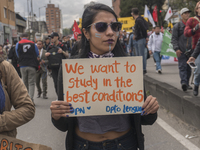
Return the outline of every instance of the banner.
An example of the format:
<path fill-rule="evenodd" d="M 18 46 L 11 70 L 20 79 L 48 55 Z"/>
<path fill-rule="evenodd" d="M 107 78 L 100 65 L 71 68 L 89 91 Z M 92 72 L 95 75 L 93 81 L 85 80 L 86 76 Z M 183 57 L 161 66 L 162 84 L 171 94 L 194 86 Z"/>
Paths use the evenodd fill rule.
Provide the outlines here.
<path fill-rule="evenodd" d="M 29 143 L 15 138 L 3 135 L 0 134 L 0 150 L 52 150 L 52 148 L 42 145 L 38 144 Z"/>
<path fill-rule="evenodd" d="M 78 34 L 81 34 L 81 32 L 78 26 L 78 25 L 74 19 L 74 23 L 73 28 L 72 30 L 74 34 L 74 37 L 77 41 L 77 38 Z"/>
<path fill-rule="evenodd" d="M 143 86 L 143 77 L 142 56 L 138 57 L 127 57 L 109 58 L 87 59 L 68 59 L 62 61 L 63 75 L 64 96 L 64 100 L 72 104 L 74 112 L 70 114 L 66 114 L 70 117 L 79 116 L 88 116 L 105 115 L 126 114 L 141 113 L 144 101 Z"/>
<path fill-rule="evenodd" d="M 173 50 L 173 45 L 172 47 L 171 40 L 172 36 L 171 33 L 169 33 L 166 29 L 163 36 L 163 40 L 161 50 L 161 55 L 164 55 L 168 56 L 177 57 L 176 54 L 175 50 Z"/>

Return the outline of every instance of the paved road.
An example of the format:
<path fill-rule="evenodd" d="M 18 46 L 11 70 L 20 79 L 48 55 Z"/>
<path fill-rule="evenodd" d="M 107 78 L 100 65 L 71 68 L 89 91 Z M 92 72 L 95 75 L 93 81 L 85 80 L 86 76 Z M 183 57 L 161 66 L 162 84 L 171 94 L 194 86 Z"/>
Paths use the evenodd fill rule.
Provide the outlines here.
<path fill-rule="evenodd" d="M 54 150 L 65 150 L 65 138 L 66 134 L 58 130 L 53 126 L 51 122 L 50 111 L 49 107 L 52 101 L 56 99 L 52 78 L 48 78 L 48 95 L 49 99 L 47 100 L 40 98 L 39 99 L 35 98 L 36 109 L 36 113 L 34 119 L 28 123 L 18 128 L 18 133 L 17 138 L 28 142 L 41 144 L 49 146 Z M 178 141 L 167 132 L 156 122 L 153 126 L 147 126 L 143 127 L 143 131 L 145 135 L 145 150 L 187 150 L 187 148 L 185 147 Z M 192 131 L 186 127 L 177 120 L 173 115 L 161 108 L 159 111 L 159 117 L 164 120 L 172 126 L 184 136 L 186 135 L 186 133 L 191 135 L 195 133 L 199 133 L 199 131 Z M 155 76 L 157 78 L 161 78 L 161 76 L 172 75 L 173 70 L 169 73 L 167 73 L 167 69 L 163 68 L 163 75 L 156 75 L 152 69 L 151 71 L 149 66 L 148 72 L 148 76 L 149 75 Z M 189 140 L 198 145 L 200 142 L 199 138 Z M 37 94 L 35 91 L 35 96 Z"/>
<path fill-rule="evenodd" d="M 157 74 L 156 71 L 156 67 L 154 66 L 154 62 L 152 58 L 151 58 L 147 60 L 147 73 L 146 75 L 159 81 L 167 83 L 177 88 L 178 89 L 182 90 L 180 82 L 179 72 L 178 65 L 172 64 L 174 65 L 162 65 L 162 74 Z M 188 92 L 184 92 L 182 93 L 188 95 L 193 95 L 193 91 L 191 90 L 186 91 Z M 191 75 L 190 82 L 191 83 L 192 77 Z M 193 87 L 195 85 L 191 84 L 189 84 Z M 198 97 L 200 97 L 199 95 Z"/>

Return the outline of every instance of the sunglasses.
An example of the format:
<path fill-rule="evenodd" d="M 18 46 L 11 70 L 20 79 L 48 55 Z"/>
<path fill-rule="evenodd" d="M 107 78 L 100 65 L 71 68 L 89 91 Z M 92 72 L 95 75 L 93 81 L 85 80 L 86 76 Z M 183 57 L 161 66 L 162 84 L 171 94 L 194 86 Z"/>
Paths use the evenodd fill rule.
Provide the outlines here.
<path fill-rule="evenodd" d="M 113 22 L 109 24 L 104 22 L 97 22 L 99 23 L 94 23 L 94 25 L 97 31 L 100 32 L 105 32 L 107 29 L 109 25 L 113 31 L 116 32 L 120 31 L 122 27 L 122 23 L 118 22 Z M 89 27 L 93 25 L 92 23 L 91 25 L 87 26 Z"/>

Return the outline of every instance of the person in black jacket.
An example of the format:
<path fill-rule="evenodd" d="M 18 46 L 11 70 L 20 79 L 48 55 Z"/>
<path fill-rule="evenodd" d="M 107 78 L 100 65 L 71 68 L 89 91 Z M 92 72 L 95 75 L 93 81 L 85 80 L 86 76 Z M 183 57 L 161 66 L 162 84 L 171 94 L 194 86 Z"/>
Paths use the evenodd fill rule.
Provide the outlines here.
<path fill-rule="evenodd" d="M 58 33 L 54 32 L 51 35 L 51 40 L 52 38 L 51 42 L 53 42 L 48 46 L 47 51 L 45 54 L 46 58 L 47 56 L 48 62 L 48 69 L 51 69 L 52 73 L 52 76 L 53 80 L 56 93 L 57 93 L 57 82 L 59 66 L 62 62 L 62 59 L 68 58 L 69 56 L 68 51 L 67 53 L 67 49 L 63 43 L 59 41 L 59 37 Z"/>
<path fill-rule="evenodd" d="M 146 40 L 147 36 L 148 24 L 144 18 L 139 15 L 139 11 L 138 8 L 132 8 L 131 13 L 133 17 L 135 20 L 135 27 L 134 25 L 135 30 L 135 34 L 136 46 L 135 46 L 138 56 L 142 56 L 143 58 L 143 69 L 144 75 L 147 71 L 146 70 L 146 61 L 145 52 Z"/>
<path fill-rule="evenodd" d="M 11 59 L 11 62 L 14 67 L 16 70 L 20 78 L 21 78 L 21 74 L 20 69 L 18 62 L 18 58 L 16 54 L 15 47 L 18 41 L 16 40 L 14 40 L 14 42 L 9 52 L 8 58 Z"/>
<path fill-rule="evenodd" d="M 157 117 L 157 111 L 159 107 L 158 103 L 155 97 L 150 96 L 146 98 L 145 96 L 146 101 L 144 102 L 142 114 L 115 115 L 101 116 L 77 117 L 69 117 L 66 115 L 73 111 L 73 107 L 70 103 L 63 101 L 63 89 L 62 66 L 59 71 L 58 82 L 58 97 L 59 101 L 53 101 L 50 106 L 53 125 L 58 129 L 62 131 L 68 131 L 66 141 L 66 150 L 86 149 L 89 150 L 97 149 L 112 150 L 118 150 L 125 149 L 138 150 L 136 149 L 144 150 L 144 139 L 143 135 L 141 131 L 141 125 L 151 125 L 156 121 Z M 83 14 L 82 19 L 82 48 L 78 58 L 86 58 L 97 59 L 100 57 L 106 59 L 110 59 L 105 57 L 123 57 L 127 56 L 122 47 L 118 38 L 118 33 L 121 27 L 121 23 L 117 21 L 117 17 L 113 10 L 110 7 L 103 4 L 95 4 L 86 8 Z M 101 38 L 98 36 L 95 37 L 96 33 L 101 34 Z M 115 125 L 113 121 L 117 123 Z"/>
<path fill-rule="evenodd" d="M 176 52 L 177 57 L 178 59 L 179 69 L 179 73 L 181 80 L 181 84 L 183 91 L 187 91 L 187 89 L 191 89 L 193 88 L 189 85 L 189 81 L 191 74 L 191 69 L 190 67 L 187 63 L 188 58 L 185 53 L 186 51 L 191 49 L 192 47 L 192 38 L 190 37 L 185 37 L 184 35 L 184 31 L 186 23 L 189 18 L 190 14 L 191 11 L 189 9 L 185 8 L 184 7 L 181 11 L 181 15 L 182 19 L 181 21 L 174 25 L 172 33 L 172 38 L 171 42 L 173 46 L 173 48 Z"/>
<path fill-rule="evenodd" d="M 75 56 L 78 55 L 81 50 L 81 38 L 82 34 L 78 34 L 76 44 L 75 42 L 73 49 L 72 47 L 71 56 Z"/>

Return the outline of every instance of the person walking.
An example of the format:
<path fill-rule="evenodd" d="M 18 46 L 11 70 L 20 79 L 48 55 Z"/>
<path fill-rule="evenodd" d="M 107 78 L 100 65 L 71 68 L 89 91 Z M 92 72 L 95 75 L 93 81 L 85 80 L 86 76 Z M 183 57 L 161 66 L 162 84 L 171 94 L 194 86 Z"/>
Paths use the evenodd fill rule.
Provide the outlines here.
<path fill-rule="evenodd" d="M 155 32 L 151 34 L 149 38 L 148 45 L 149 53 L 150 55 L 153 54 L 153 56 L 156 62 L 156 72 L 160 74 L 162 74 L 161 59 L 160 55 L 162 44 L 163 39 L 163 35 L 160 31 L 160 27 L 158 26 L 155 27 Z"/>
<path fill-rule="evenodd" d="M 136 40 L 135 42 L 135 37 L 134 33 L 135 35 L 134 31 L 135 33 L 134 29 L 133 32 L 130 33 L 128 43 L 128 47 L 130 55 L 131 56 L 137 56 L 137 54 L 135 50 Z"/>
<path fill-rule="evenodd" d="M 32 100 L 33 101 L 34 101 L 34 97 L 35 87 L 36 70 L 38 69 L 38 65 L 39 65 L 37 57 L 39 56 L 39 52 L 37 47 L 33 41 L 28 40 L 28 35 L 27 33 L 23 33 L 21 36 L 21 41 L 19 41 L 16 45 L 15 49 L 16 51 L 16 55 L 17 55 L 20 68 L 21 76 L 22 74 L 22 79 L 27 89 Z"/>
<path fill-rule="evenodd" d="M 59 41 L 59 37 L 58 33 L 54 32 L 51 35 L 52 42 L 50 46 L 48 48 L 46 53 L 45 54 L 46 58 L 47 56 L 48 62 L 48 69 L 51 69 L 52 73 L 52 76 L 53 80 L 56 93 L 57 93 L 57 81 L 59 68 L 61 63 L 62 63 L 62 59 L 68 58 L 69 56 L 68 51 L 67 53 L 67 49 L 64 44 Z"/>
<path fill-rule="evenodd" d="M 187 8 L 184 8 L 180 10 L 182 20 L 176 24 L 174 26 L 172 32 L 172 38 L 171 42 L 173 46 L 173 48 L 176 52 L 177 57 L 178 59 L 179 73 L 181 80 L 181 86 L 183 91 L 187 91 L 188 89 L 192 89 L 192 88 L 189 84 L 189 82 L 191 74 L 191 69 L 189 65 L 187 63 L 188 58 L 185 53 L 186 51 L 191 49 L 192 47 L 192 38 L 190 37 L 185 37 L 184 34 L 184 30 L 186 26 L 186 23 L 189 18 L 190 14 L 191 11 Z"/>
<path fill-rule="evenodd" d="M 192 17 L 187 20 L 185 29 L 184 30 L 184 35 L 187 37 L 192 37 L 192 50 L 194 50 L 198 41 L 200 37 L 200 28 L 199 30 L 200 24 L 200 1 L 198 2 L 197 3 L 195 8 L 195 12 L 196 16 Z M 194 96 L 197 96 L 198 94 L 199 85 L 200 81 L 200 54 L 195 61 L 195 63 L 197 67 L 194 72 L 194 88 L 193 92 Z M 192 51 L 188 51 L 186 54 L 186 55 L 190 55 L 188 56 L 189 58 L 191 54 L 192 52 Z"/>
<path fill-rule="evenodd" d="M 8 58 L 11 59 L 11 62 L 14 67 L 16 70 L 20 78 L 21 78 L 21 74 L 20 69 L 18 62 L 18 58 L 16 54 L 15 48 L 18 41 L 16 40 L 14 40 L 14 42 L 9 52 Z"/>
<path fill-rule="evenodd" d="M 137 52 L 138 56 L 142 56 L 143 58 L 143 72 L 145 75 L 147 71 L 146 70 L 146 60 L 147 60 L 145 56 L 145 52 L 146 40 L 147 36 L 148 24 L 144 18 L 139 15 L 139 11 L 138 8 L 133 8 L 132 7 L 131 14 L 135 20 L 135 27 L 134 25 L 135 32 L 135 36 L 136 44 L 135 49 L 136 47 L 136 54 Z"/>
<path fill-rule="evenodd" d="M 38 99 L 41 95 L 42 93 L 43 95 L 43 99 L 48 99 L 47 94 L 47 67 L 48 61 L 45 55 L 46 51 L 47 50 L 43 49 L 43 41 L 39 40 L 37 41 L 37 45 L 39 52 L 39 59 L 38 57 L 39 63 L 39 67 L 36 73 L 36 85 L 38 93 L 37 97 Z M 42 78 L 42 83 L 43 91 L 40 86 L 40 81 Z"/>
<path fill-rule="evenodd" d="M 7 52 L 4 50 L 3 45 L 0 45 L 0 57 L 1 57 L 5 60 L 7 60 Z"/>
<path fill-rule="evenodd" d="M 75 150 L 79 149 L 96 150 L 120 150 L 124 149 L 128 150 L 138 150 L 136 149 L 144 150 L 144 137 L 141 130 L 141 124 L 149 125 L 153 124 L 157 118 L 157 113 L 159 106 L 157 101 L 155 97 L 150 96 L 146 98 L 146 94 L 144 97 L 145 101 L 142 108 L 145 113 L 139 114 L 133 114 L 98 116 L 72 117 L 69 117 L 66 115 L 73 111 L 73 108 L 71 104 L 63 100 L 63 89 L 62 66 L 59 71 L 58 86 L 58 97 L 59 101 L 53 101 L 50 106 L 53 125 L 58 129 L 62 131 L 67 131 L 66 144 L 66 150 Z M 123 57 L 127 56 L 126 52 L 123 49 L 118 38 L 119 31 L 123 25 L 118 21 L 117 16 L 114 12 L 110 7 L 99 3 L 94 5 L 88 6 L 84 11 L 82 18 L 82 49 L 78 57 L 78 58 L 82 58 L 90 60 L 91 59 L 109 59 L 113 57 Z M 97 34 L 101 34 L 101 38 L 94 36 Z"/>

